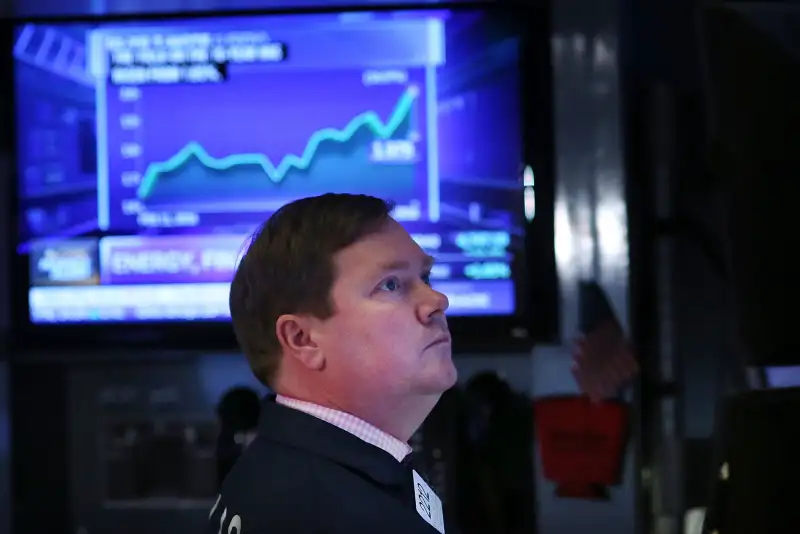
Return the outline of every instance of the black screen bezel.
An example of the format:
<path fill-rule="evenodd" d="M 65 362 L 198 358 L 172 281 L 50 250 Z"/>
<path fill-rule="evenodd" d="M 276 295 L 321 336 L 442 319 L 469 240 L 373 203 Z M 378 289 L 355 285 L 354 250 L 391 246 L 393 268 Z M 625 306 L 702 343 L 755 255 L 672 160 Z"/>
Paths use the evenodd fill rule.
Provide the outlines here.
<path fill-rule="evenodd" d="M 520 50 L 522 133 L 524 161 L 534 168 L 536 179 L 536 217 L 526 225 L 526 236 L 513 270 L 517 307 L 515 314 L 499 316 L 450 316 L 449 321 L 454 340 L 454 350 L 460 352 L 499 352 L 528 351 L 535 342 L 555 342 L 559 340 L 558 287 L 554 242 L 555 149 L 554 144 L 552 73 L 550 50 L 550 13 L 546 3 L 500 5 L 499 3 L 475 3 L 400 4 L 396 5 L 217 11 L 106 16 L 44 17 L 17 19 L 6 30 L 9 55 L 13 46 L 14 27 L 25 23 L 70 24 L 97 24 L 132 21 L 277 15 L 421 10 L 480 11 L 522 28 Z M 14 120 L 14 132 L 12 136 L 10 180 L 6 189 L 12 204 L 7 225 L 12 250 L 11 254 L 12 338 L 14 347 L 20 350 L 43 350 L 48 351 L 148 349 L 223 351 L 236 350 L 237 346 L 231 325 L 229 321 L 72 323 L 62 324 L 35 324 L 30 321 L 28 295 L 29 287 L 29 262 L 27 254 L 16 254 L 21 220 L 18 201 L 19 174 L 16 156 L 17 119 L 14 99 L 10 99 L 8 113 Z"/>

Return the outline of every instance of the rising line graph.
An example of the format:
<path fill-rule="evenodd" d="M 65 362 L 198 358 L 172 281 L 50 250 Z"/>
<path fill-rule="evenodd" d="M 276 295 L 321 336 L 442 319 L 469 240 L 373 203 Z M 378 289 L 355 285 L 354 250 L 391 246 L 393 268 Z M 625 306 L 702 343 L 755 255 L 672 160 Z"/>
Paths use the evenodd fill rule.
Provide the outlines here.
<path fill-rule="evenodd" d="M 388 139 L 395 133 L 408 117 L 419 94 L 419 87 L 411 86 L 404 91 L 385 123 L 375 111 L 368 111 L 356 116 L 343 129 L 325 128 L 313 133 L 301 155 L 288 154 L 276 165 L 266 155 L 258 153 L 242 154 L 235 154 L 220 158 L 210 155 L 199 142 L 190 142 L 166 161 L 153 163 L 148 166 L 137 190 L 137 197 L 144 201 L 152 194 L 162 175 L 178 169 L 194 158 L 207 168 L 216 171 L 225 171 L 238 166 L 253 165 L 260 167 L 268 179 L 274 183 L 280 183 L 292 169 L 303 170 L 308 169 L 321 145 L 326 142 L 344 143 L 350 140 L 363 128 L 368 128 L 378 139 Z"/>

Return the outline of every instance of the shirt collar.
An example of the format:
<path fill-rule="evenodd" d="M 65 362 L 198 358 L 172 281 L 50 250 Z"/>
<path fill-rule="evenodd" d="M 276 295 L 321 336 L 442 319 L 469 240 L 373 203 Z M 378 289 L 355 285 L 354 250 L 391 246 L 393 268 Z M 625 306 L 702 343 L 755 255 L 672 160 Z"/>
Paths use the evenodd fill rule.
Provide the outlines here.
<path fill-rule="evenodd" d="M 277 395 L 276 402 L 282 405 L 308 414 L 335 426 L 384 451 L 400 462 L 412 452 L 412 448 L 406 443 L 351 414 L 319 405 L 314 403 Z"/>

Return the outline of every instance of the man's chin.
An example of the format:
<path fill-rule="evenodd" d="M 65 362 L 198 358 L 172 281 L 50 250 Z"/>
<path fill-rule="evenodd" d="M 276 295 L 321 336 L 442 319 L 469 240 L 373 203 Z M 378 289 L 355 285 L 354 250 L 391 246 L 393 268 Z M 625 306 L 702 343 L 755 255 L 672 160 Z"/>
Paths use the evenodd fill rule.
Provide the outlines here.
<path fill-rule="evenodd" d="M 451 356 L 448 350 L 446 361 L 442 361 L 442 367 L 439 371 L 439 375 L 441 379 L 441 390 L 444 391 L 451 388 L 457 383 L 458 373 Z"/>
<path fill-rule="evenodd" d="M 453 387 L 457 383 L 458 373 L 452 359 L 449 354 L 436 355 L 435 360 L 429 360 L 426 367 L 425 376 L 419 392 L 428 395 L 438 395 Z"/>
<path fill-rule="evenodd" d="M 442 391 L 446 391 L 453 387 L 457 384 L 458 375 L 457 371 L 454 367 L 451 375 L 445 381 L 445 386 Z"/>

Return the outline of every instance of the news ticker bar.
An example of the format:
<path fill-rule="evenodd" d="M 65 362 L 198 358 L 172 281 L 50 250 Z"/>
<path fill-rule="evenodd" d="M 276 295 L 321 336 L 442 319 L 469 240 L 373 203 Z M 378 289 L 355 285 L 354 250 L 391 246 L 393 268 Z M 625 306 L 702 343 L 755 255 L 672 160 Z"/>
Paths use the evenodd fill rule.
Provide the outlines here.
<path fill-rule="evenodd" d="M 209 320 L 226 320 L 230 318 L 228 303 L 230 283 L 178 284 L 152 284 L 104 286 L 62 286 L 34 287 L 29 290 L 30 317 L 33 322 L 75 322 Z M 448 296 L 450 303 L 449 314 L 454 315 L 500 315 L 512 313 L 514 309 L 514 286 L 511 280 L 487 281 L 476 282 L 447 282 L 435 283 L 434 287 Z"/>
<path fill-rule="evenodd" d="M 32 286 L 115 285 L 187 283 L 230 283 L 248 243 L 248 237 L 239 235 L 172 235 L 168 236 L 120 236 L 97 239 L 75 239 L 33 242 L 30 255 L 30 281 Z M 450 281 L 453 275 L 470 263 L 478 263 L 485 267 L 508 266 L 511 259 L 508 254 L 491 258 L 484 262 L 464 254 L 439 252 L 443 240 L 439 234 L 421 234 L 413 236 L 423 249 L 437 257 L 437 264 L 431 273 L 432 280 Z M 472 264 L 472 274 L 466 278 L 474 280 L 509 278 L 508 274 L 493 271 L 481 274 Z M 453 270 L 452 265 L 461 265 Z"/>

